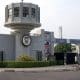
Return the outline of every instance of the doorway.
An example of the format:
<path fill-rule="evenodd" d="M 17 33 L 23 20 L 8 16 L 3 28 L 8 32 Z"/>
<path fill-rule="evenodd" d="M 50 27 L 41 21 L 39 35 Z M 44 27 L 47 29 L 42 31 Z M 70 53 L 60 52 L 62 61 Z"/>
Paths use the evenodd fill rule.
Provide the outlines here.
<path fill-rule="evenodd" d="M 42 61 L 42 51 L 37 51 L 36 54 L 36 60 L 41 61 Z"/>
<path fill-rule="evenodd" d="M 3 61 L 4 60 L 3 51 L 0 51 L 0 61 Z"/>

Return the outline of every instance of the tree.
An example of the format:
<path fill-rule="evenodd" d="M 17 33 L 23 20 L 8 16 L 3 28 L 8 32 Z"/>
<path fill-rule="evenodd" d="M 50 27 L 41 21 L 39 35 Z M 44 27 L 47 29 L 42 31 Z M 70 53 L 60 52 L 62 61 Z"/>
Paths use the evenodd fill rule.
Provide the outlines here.
<path fill-rule="evenodd" d="M 62 44 L 58 44 L 54 47 L 54 51 L 58 53 L 61 53 L 72 52 L 72 45 L 70 44 L 64 43 L 60 43 Z"/>
<path fill-rule="evenodd" d="M 66 64 L 66 57 L 67 57 L 67 54 L 66 53 L 68 53 L 68 52 L 70 53 L 77 48 L 76 47 L 68 43 L 62 43 L 62 44 L 58 44 L 54 47 L 54 52 L 57 53 L 57 54 L 54 54 L 57 55 L 59 57 L 61 56 L 62 57 L 61 54 L 58 53 L 62 53 L 63 56 L 62 61 L 64 64 Z M 60 59 L 56 61 L 60 61 Z M 64 60 L 63 59 L 64 58 Z M 58 55 L 57 54 L 58 54 Z"/>

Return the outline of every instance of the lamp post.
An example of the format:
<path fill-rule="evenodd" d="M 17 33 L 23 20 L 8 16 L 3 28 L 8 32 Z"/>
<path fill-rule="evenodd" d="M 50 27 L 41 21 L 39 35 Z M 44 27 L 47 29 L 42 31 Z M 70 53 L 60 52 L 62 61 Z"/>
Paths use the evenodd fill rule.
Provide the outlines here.
<path fill-rule="evenodd" d="M 64 57 L 64 65 L 66 65 L 67 55 L 65 52 Z M 68 39 L 67 38 L 66 44 L 69 45 L 70 44 L 70 40 Z M 66 51 L 68 52 L 72 51 L 70 50 L 72 49 L 68 50 Z"/>

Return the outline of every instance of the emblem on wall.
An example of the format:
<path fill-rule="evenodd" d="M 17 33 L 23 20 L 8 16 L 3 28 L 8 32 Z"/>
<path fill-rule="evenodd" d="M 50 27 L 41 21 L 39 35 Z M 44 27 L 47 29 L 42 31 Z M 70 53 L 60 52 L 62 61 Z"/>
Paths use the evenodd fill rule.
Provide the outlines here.
<path fill-rule="evenodd" d="M 30 45 L 31 41 L 31 37 L 27 35 L 24 35 L 22 38 L 22 44 L 27 47 L 28 46 Z"/>

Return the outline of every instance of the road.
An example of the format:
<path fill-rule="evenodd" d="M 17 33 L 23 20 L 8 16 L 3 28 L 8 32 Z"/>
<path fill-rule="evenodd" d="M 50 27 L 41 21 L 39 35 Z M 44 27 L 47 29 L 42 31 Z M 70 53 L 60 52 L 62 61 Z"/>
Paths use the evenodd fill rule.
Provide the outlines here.
<path fill-rule="evenodd" d="M 68 72 L 65 71 L 63 72 L 0 72 L 0 80 L 80 80 L 80 71 L 66 71 Z"/>

